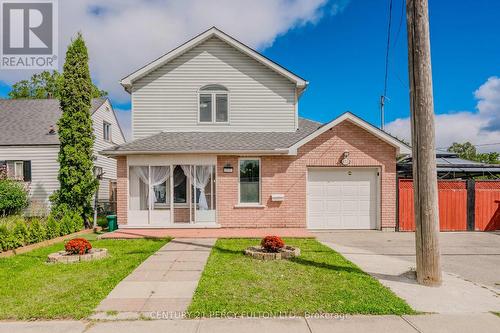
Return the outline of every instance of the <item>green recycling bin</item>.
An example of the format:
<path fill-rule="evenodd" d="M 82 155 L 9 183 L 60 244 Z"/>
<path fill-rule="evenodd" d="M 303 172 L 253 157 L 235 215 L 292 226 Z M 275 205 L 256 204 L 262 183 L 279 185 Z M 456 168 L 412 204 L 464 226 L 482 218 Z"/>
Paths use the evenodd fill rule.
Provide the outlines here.
<path fill-rule="evenodd" d="M 106 217 L 108 224 L 108 231 L 114 231 L 118 229 L 117 218 L 117 216 L 115 215 L 107 215 Z"/>

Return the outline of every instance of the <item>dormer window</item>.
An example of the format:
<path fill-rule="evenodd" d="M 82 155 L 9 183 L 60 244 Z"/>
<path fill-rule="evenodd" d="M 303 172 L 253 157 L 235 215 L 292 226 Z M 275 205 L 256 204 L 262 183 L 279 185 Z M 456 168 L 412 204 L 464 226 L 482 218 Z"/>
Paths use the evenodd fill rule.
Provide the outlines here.
<path fill-rule="evenodd" d="M 214 84 L 203 86 L 199 91 L 199 123 L 228 123 L 229 116 L 228 115 L 229 110 L 228 105 L 228 89 L 222 85 Z"/>

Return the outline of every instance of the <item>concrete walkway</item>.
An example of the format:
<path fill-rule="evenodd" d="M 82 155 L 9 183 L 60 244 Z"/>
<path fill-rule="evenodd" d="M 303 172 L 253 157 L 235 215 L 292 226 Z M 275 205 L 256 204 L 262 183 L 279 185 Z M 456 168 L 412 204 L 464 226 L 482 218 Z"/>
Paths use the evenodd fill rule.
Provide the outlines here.
<path fill-rule="evenodd" d="M 404 299 L 414 309 L 422 312 L 447 314 L 500 312 L 500 297 L 496 291 L 482 285 L 465 280 L 456 275 L 443 272 L 443 284 L 439 287 L 425 287 L 417 283 L 414 270 L 415 265 L 407 261 L 386 255 L 379 254 L 363 249 L 340 245 L 335 242 L 322 242 L 341 254 L 369 274 L 376 278 L 400 297 Z"/>
<path fill-rule="evenodd" d="M 181 313 L 185 311 L 190 303 L 215 240 L 210 238 L 200 239 L 179 238 L 171 241 L 146 260 L 114 288 L 108 296 L 98 306 L 92 319 L 106 319 L 114 312 L 118 312 L 117 316 L 113 313 L 113 318 L 132 319 L 137 318 L 142 314 L 154 312 Z"/>
<path fill-rule="evenodd" d="M 218 319 L 182 320 L 123 321 L 97 322 L 61 321 L 42 322 L 38 321 L 28 322 L 0 322 L 0 333 L 84 333 L 111 333 L 118 332 L 125 333 L 146 332 L 151 333 L 170 332 L 183 333 L 230 332 L 247 333 L 252 332 L 292 333 L 367 332 L 429 333 L 434 332 L 449 333 L 471 333 L 475 332 L 488 333 L 500 333 L 500 318 L 492 314 L 478 314 L 438 315 L 394 316 L 348 316 L 344 318 L 272 318 Z"/>

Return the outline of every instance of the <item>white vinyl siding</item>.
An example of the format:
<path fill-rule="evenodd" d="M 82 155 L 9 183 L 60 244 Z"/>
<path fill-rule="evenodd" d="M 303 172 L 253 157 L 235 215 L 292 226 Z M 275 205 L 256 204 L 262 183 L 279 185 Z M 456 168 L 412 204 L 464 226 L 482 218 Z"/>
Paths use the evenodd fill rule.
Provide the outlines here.
<path fill-rule="evenodd" d="M 95 155 L 97 158 L 94 163 L 96 167 L 101 167 L 104 173 L 103 179 L 100 184 L 98 198 L 104 200 L 108 200 L 110 195 L 109 190 L 109 179 L 116 179 L 116 159 L 106 157 L 99 154 L 98 152 L 109 148 L 117 144 L 121 144 L 126 142 L 119 129 L 118 122 L 108 101 L 106 101 L 94 112 L 92 116 L 95 138 L 94 147 Z M 111 128 L 110 132 L 111 140 L 109 141 L 104 140 L 104 123 L 109 124 Z"/>
<path fill-rule="evenodd" d="M 295 120 L 296 105 L 295 84 L 289 80 L 217 38 L 211 38 L 135 82 L 132 88 L 132 122 L 134 139 L 148 136 L 163 131 L 296 131 Z M 199 107 L 198 90 L 208 84 L 218 84 L 228 89 L 229 103 L 229 118 L 226 124 L 209 123 L 205 124 L 198 122 Z"/>
<path fill-rule="evenodd" d="M 41 204 L 48 205 L 50 195 L 59 188 L 58 175 L 59 164 L 57 160 L 59 151 L 59 145 L 45 146 L 0 146 L 0 161 L 23 161 L 27 160 L 31 161 L 31 173 L 32 179 L 30 183 L 30 194 L 31 200 Z M 116 179 L 116 160 L 102 156 L 98 152 L 108 148 L 116 144 L 121 144 L 125 142 L 110 104 L 107 100 L 93 113 L 92 118 L 94 126 L 95 143 L 94 144 L 95 165 L 102 168 L 105 174 L 99 190 L 99 198 L 107 200 L 109 197 L 109 179 Z M 111 131 L 112 138 L 111 142 L 104 141 L 103 136 L 103 121 L 110 124 L 117 130 Z"/>
<path fill-rule="evenodd" d="M 48 205 L 49 201 L 49 197 L 55 190 L 59 188 L 59 184 L 57 179 L 59 166 L 57 160 L 59 150 L 59 146 L 0 146 L 0 160 L 14 161 L 31 160 L 31 171 L 32 179 L 30 187 L 30 194 L 31 200 L 43 205 Z"/>

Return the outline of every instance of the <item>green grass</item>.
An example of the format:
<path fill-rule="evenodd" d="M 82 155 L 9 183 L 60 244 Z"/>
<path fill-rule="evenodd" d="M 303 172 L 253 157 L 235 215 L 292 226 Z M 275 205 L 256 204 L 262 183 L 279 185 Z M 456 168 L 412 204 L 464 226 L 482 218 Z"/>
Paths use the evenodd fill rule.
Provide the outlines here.
<path fill-rule="evenodd" d="M 317 313 L 354 314 L 410 314 L 415 313 L 406 302 L 399 298 L 376 280 L 334 251 L 312 239 L 286 239 L 286 244 L 300 247 L 301 256 L 292 260 L 263 261 L 244 256 L 243 251 L 246 247 L 258 244 L 259 240 L 239 239 L 219 239 L 212 251 L 188 311 L 191 317 L 202 316 L 217 316 L 226 313 L 256 316 L 260 314 L 273 315 L 301 315 Z"/>
<path fill-rule="evenodd" d="M 84 235 L 97 248 L 107 248 L 109 252 L 109 257 L 98 261 L 69 264 L 46 264 L 47 255 L 63 249 L 63 243 L 57 244 L 12 257 L 0 259 L 0 319 L 15 319 L 19 320 L 36 319 L 80 319 L 89 316 L 95 308 L 121 280 L 134 270 L 139 264 L 165 244 L 168 240 L 95 240 L 95 235 Z"/>

